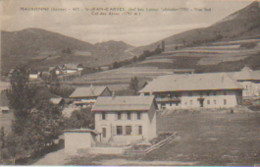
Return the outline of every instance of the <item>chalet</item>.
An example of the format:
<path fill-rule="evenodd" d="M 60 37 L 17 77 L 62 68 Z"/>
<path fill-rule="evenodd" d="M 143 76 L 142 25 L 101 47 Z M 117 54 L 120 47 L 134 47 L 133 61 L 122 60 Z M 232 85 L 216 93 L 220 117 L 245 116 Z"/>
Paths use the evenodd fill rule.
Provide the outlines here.
<path fill-rule="evenodd" d="M 95 130 L 101 134 L 100 139 L 101 143 L 115 143 L 119 145 L 123 145 L 132 143 L 137 142 L 143 140 L 147 141 L 152 139 L 152 138 L 156 137 L 156 109 L 157 107 L 153 96 L 113 96 L 109 97 L 98 97 L 96 102 L 91 111 L 94 112 L 95 118 Z"/>
<path fill-rule="evenodd" d="M 80 106 L 87 105 L 91 105 L 95 103 L 97 98 L 100 96 L 111 96 L 112 94 L 111 90 L 108 87 L 104 86 L 92 86 L 92 85 L 88 87 L 80 87 L 76 88 L 74 92 L 70 95 L 70 98 L 74 100 L 74 104 Z"/>
<path fill-rule="evenodd" d="M 241 71 L 237 72 L 231 72 L 230 75 L 238 82 L 244 87 L 243 92 L 243 97 L 245 98 L 249 97 L 260 96 L 260 71 L 254 71 L 248 67 L 246 65 Z"/>
<path fill-rule="evenodd" d="M 243 87 L 232 78 L 228 75 L 224 73 L 206 73 L 202 74 L 181 74 L 161 76 L 155 79 L 149 83 L 142 89 L 138 92 L 142 95 L 154 95 L 156 99 L 157 104 L 160 109 L 179 109 L 202 108 L 229 108 L 241 104 L 242 96 L 242 91 Z"/>

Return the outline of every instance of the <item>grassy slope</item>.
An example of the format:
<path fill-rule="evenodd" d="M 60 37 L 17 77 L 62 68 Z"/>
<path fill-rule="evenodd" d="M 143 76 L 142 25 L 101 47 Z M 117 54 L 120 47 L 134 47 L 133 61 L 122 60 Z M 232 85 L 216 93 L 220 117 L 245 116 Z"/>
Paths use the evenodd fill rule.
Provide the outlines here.
<path fill-rule="evenodd" d="M 171 115 L 159 118 L 158 123 L 158 127 L 159 131 L 177 131 L 181 138 L 175 143 L 169 144 L 150 154 L 144 159 L 151 160 L 169 160 L 192 161 L 199 161 L 199 165 L 226 165 L 230 164 L 237 165 L 252 165 L 260 162 L 260 132 L 259 128 L 260 124 L 260 114 L 258 113 L 253 114 L 243 113 L 230 114 L 224 113 L 175 113 Z"/>

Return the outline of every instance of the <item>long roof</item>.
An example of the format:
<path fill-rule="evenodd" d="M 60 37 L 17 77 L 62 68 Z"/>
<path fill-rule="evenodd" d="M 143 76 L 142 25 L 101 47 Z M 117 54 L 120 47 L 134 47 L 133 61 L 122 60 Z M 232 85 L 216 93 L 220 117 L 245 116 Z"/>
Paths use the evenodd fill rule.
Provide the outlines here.
<path fill-rule="evenodd" d="M 224 73 L 206 73 L 202 74 L 178 74 L 162 76 L 158 77 L 152 81 L 145 87 L 141 90 L 139 91 L 140 93 L 145 92 L 155 92 L 182 91 L 189 91 L 210 90 L 215 90 L 236 89 L 243 89 L 243 87 L 228 75 Z"/>
<path fill-rule="evenodd" d="M 151 107 L 154 102 L 154 96 L 114 96 L 109 97 L 98 97 L 97 100 L 92 109 L 92 111 L 146 111 L 150 110 Z"/>
<path fill-rule="evenodd" d="M 87 87 L 80 87 L 76 88 L 74 92 L 70 95 L 71 98 L 84 97 L 93 97 L 100 96 L 102 93 L 107 87 L 105 86 L 91 86 Z"/>

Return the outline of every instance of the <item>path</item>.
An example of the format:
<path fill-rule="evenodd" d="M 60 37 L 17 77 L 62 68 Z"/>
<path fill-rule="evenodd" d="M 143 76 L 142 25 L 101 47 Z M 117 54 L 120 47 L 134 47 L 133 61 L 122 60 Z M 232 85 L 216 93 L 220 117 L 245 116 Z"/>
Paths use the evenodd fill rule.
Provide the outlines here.
<path fill-rule="evenodd" d="M 65 165 L 66 161 L 67 161 L 66 159 L 67 157 L 64 151 L 64 149 L 60 150 L 59 150 L 55 152 L 52 152 L 46 155 L 35 163 L 31 165 Z"/>

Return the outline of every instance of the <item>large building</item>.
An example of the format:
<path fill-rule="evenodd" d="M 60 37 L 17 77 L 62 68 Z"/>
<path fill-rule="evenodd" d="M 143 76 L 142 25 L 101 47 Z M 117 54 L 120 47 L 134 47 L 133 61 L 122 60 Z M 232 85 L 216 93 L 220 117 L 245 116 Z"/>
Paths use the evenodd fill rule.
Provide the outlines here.
<path fill-rule="evenodd" d="M 154 95 L 159 109 L 179 109 L 202 108 L 228 108 L 233 107 L 241 103 L 242 99 L 242 91 L 243 87 L 231 77 L 224 73 L 205 73 L 203 74 L 180 74 L 161 76 L 148 83 L 148 85 L 138 92 L 142 95 Z"/>
<path fill-rule="evenodd" d="M 156 109 L 157 107 L 153 96 L 114 96 L 110 97 L 98 97 L 96 102 L 92 109 L 95 114 L 95 130 L 101 134 L 101 143 L 115 143 L 121 145 L 128 144 L 139 141 L 144 140 L 148 141 L 156 136 Z"/>
<path fill-rule="evenodd" d="M 251 97 L 260 96 L 260 71 L 254 71 L 248 67 L 246 65 L 241 71 L 237 72 L 234 72 L 228 73 L 244 87 L 243 92 L 243 97 L 246 98 Z"/>

